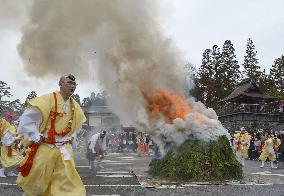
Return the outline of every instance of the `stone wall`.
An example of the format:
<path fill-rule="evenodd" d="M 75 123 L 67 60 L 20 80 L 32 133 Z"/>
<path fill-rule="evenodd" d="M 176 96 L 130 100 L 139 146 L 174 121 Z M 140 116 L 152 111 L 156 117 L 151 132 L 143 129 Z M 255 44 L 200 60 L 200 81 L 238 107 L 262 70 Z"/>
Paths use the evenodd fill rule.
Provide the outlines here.
<path fill-rule="evenodd" d="M 234 113 L 226 115 L 220 116 L 219 115 L 219 119 L 224 127 L 228 129 L 231 132 L 235 131 L 240 130 L 241 127 L 245 127 L 249 130 L 261 129 L 268 130 L 272 129 L 281 123 L 281 117 L 279 114 L 261 113 Z"/>

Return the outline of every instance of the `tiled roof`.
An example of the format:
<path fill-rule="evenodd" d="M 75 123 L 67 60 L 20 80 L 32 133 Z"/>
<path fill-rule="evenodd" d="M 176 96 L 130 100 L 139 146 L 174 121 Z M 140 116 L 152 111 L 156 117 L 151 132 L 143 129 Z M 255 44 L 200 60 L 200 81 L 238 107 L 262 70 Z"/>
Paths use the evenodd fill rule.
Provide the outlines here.
<path fill-rule="evenodd" d="M 275 99 L 275 97 L 265 95 L 261 92 L 259 88 L 256 84 L 257 83 L 253 82 L 247 81 L 242 83 L 230 94 L 225 98 L 221 101 L 228 101 L 234 99 L 235 99 L 241 96 L 254 98 L 267 99 Z"/>
<path fill-rule="evenodd" d="M 112 113 L 112 112 L 109 108 L 108 106 L 97 106 L 93 105 L 91 106 L 87 109 L 87 113 Z"/>

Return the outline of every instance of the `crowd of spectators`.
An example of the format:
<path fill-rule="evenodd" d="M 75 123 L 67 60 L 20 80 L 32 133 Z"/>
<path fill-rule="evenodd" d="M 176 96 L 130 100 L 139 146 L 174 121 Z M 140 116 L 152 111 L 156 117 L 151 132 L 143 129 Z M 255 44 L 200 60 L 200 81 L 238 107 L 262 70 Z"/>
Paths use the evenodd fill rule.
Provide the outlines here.
<path fill-rule="evenodd" d="M 229 102 L 225 102 L 224 105 L 218 105 L 220 106 L 216 109 L 218 114 L 224 114 L 242 112 L 262 113 L 284 113 L 284 100 L 280 100 L 280 101 L 265 103 L 264 101 L 260 101 L 257 103 L 252 104 L 242 103 L 238 103 L 240 104 Z"/>
<path fill-rule="evenodd" d="M 281 142 L 282 143 L 278 146 L 274 148 L 275 153 L 277 156 L 277 160 L 281 162 L 284 162 L 284 130 L 278 131 L 270 130 L 258 129 L 256 130 L 251 130 L 253 131 L 248 130 L 248 132 L 250 135 L 251 136 L 250 139 L 248 151 L 248 159 L 253 160 L 258 160 L 263 149 L 264 144 L 266 140 L 267 140 L 269 135 L 272 136 L 272 137 L 275 142 L 278 138 Z M 236 133 L 232 133 L 232 141 L 234 138 L 234 134 Z"/>
<path fill-rule="evenodd" d="M 143 144 L 143 151 L 142 155 L 150 155 L 151 152 L 155 152 L 156 145 L 149 135 L 147 134 L 140 132 L 124 132 L 117 134 L 113 133 L 107 135 L 107 143 L 108 151 L 111 152 L 125 152 L 136 153 L 140 153 L 141 149 L 140 144 Z M 141 141 L 141 137 L 143 137 L 143 141 Z M 140 137 L 141 133 L 144 135 Z"/>

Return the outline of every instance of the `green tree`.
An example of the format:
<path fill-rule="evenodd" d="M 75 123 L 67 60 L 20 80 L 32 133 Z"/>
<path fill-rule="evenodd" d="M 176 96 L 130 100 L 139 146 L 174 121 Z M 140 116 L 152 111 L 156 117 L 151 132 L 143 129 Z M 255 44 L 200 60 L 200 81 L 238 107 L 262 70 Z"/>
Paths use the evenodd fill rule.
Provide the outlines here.
<path fill-rule="evenodd" d="M 93 104 L 97 106 L 106 106 L 107 105 L 106 100 L 106 94 L 104 93 L 98 93 L 93 101 Z"/>
<path fill-rule="evenodd" d="M 222 67 L 222 54 L 220 51 L 220 50 L 219 46 L 215 45 L 212 47 L 211 56 L 211 63 L 213 68 L 213 72 L 212 77 L 213 81 L 210 81 L 211 85 L 212 96 L 211 101 L 210 107 L 211 107 L 215 108 L 216 104 L 222 97 L 223 91 L 222 89 L 224 88 L 223 83 L 223 73 L 224 71 Z"/>
<path fill-rule="evenodd" d="M 190 97 L 192 96 L 196 97 L 195 94 L 196 87 L 197 83 L 196 84 L 197 78 L 197 71 L 196 67 L 192 64 L 191 63 L 187 63 L 184 68 L 186 73 L 186 82 L 187 84 L 185 88 L 186 92 L 188 92 L 188 96 Z"/>
<path fill-rule="evenodd" d="M 26 107 L 28 102 L 29 101 L 35 98 L 36 96 L 37 98 L 37 93 L 35 91 L 31 91 L 26 98 L 24 105 L 24 107 Z"/>
<path fill-rule="evenodd" d="M 197 89 L 195 89 L 195 93 L 199 98 L 200 101 L 204 103 L 207 107 L 210 107 L 215 108 L 217 102 L 221 100 L 222 97 L 223 99 L 223 90 L 224 86 L 223 82 L 223 78 L 222 78 L 224 70 L 222 68 L 222 55 L 220 52 L 220 48 L 216 45 L 214 45 L 210 51 L 210 49 L 206 49 L 203 54 L 202 63 L 200 67 L 199 71 L 197 75 Z"/>
<path fill-rule="evenodd" d="M 25 106 L 25 104 L 22 104 L 19 99 L 16 99 L 16 100 L 9 102 L 8 106 L 7 111 L 13 112 L 18 116 L 19 116 L 23 113 Z"/>
<path fill-rule="evenodd" d="M 12 96 L 11 92 L 10 94 L 10 89 L 11 89 L 6 82 L 0 81 L 0 106 L 2 109 L 2 113 L 6 112 L 9 106 L 9 101 L 5 100 L 5 98 L 8 98 Z"/>
<path fill-rule="evenodd" d="M 82 106 L 90 106 L 91 104 L 92 103 L 90 98 L 88 97 L 86 98 L 84 98 L 82 102 Z"/>
<path fill-rule="evenodd" d="M 93 92 L 91 93 L 90 97 L 84 98 L 82 102 L 82 105 L 85 106 L 89 106 L 93 105 L 98 106 L 106 106 L 107 104 L 107 95 L 105 91 L 101 92 L 103 93 L 97 93 L 97 94 Z"/>
<path fill-rule="evenodd" d="M 283 100 L 284 96 L 284 55 L 282 55 L 282 56 L 276 59 L 270 70 L 270 80 L 274 82 L 274 87 L 275 88 L 271 89 L 271 92 L 274 96 L 281 97 Z"/>
<path fill-rule="evenodd" d="M 221 61 L 219 71 L 218 69 L 219 75 L 218 82 L 218 86 L 217 90 L 219 90 L 217 96 L 219 100 L 220 100 L 229 95 L 235 88 L 240 81 L 241 79 L 241 74 L 240 67 L 237 60 L 236 59 L 235 50 L 230 40 L 226 40 L 224 43 L 222 50 L 221 57 Z"/>
<path fill-rule="evenodd" d="M 207 106 L 211 107 L 212 103 L 213 96 L 213 92 L 215 81 L 213 77 L 215 72 L 214 73 L 214 68 L 212 62 L 212 58 L 211 51 L 210 49 L 206 49 L 203 54 L 202 56 L 203 56 L 201 65 L 197 74 L 196 81 L 196 86 L 194 92 L 195 95 L 198 100 L 202 102 Z"/>
<path fill-rule="evenodd" d="M 35 91 L 31 91 L 28 95 L 26 99 L 26 101 L 28 101 L 35 98 L 36 96 L 37 98 L 37 93 Z"/>
<path fill-rule="evenodd" d="M 13 95 L 10 93 L 10 89 L 11 89 L 8 85 L 8 84 L 2 81 L 0 81 L 0 102 L 2 101 L 4 97 L 10 97 Z"/>
<path fill-rule="evenodd" d="M 244 57 L 244 62 L 243 64 L 244 70 L 243 74 L 245 75 L 245 78 L 248 78 L 256 82 L 259 82 L 259 78 L 261 74 L 260 66 L 258 64 L 258 60 L 256 57 L 257 52 L 255 49 L 255 45 L 254 45 L 252 40 L 249 38 L 247 41 L 247 45 L 246 54 Z"/>
<path fill-rule="evenodd" d="M 260 77 L 259 78 L 259 87 L 262 92 L 266 95 L 274 96 L 277 95 L 277 90 L 275 84 L 273 80 L 270 76 L 269 74 L 266 74 L 266 70 L 264 69 L 261 73 Z"/>

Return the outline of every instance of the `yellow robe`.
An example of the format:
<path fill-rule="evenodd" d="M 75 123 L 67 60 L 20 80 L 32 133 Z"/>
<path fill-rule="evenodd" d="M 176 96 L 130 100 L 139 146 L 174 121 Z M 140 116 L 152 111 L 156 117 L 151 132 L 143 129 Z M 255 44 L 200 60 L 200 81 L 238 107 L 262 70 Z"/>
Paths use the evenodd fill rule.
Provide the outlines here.
<path fill-rule="evenodd" d="M 236 144 L 237 147 L 236 152 L 237 155 L 242 157 L 246 159 L 247 157 L 248 159 L 248 150 L 249 146 L 247 144 L 250 141 L 251 137 L 248 133 L 238 133 L 234 135 L 235 140 Z M 244 142 L 247 143 L 245 144 L 241 144 Z"/>
<path fill-rule="evenodd" d="M 272 138 L 270 138 L 266 140 L 263 147 L 262 152 L 259 158 L 259 160 L 264 161 L 266 161 L 267 158 L 272 161 L 275 161 L 276 159 L 276 153 L 274 151 L 275 146 L 277 149 L 281 143 L 282 142 L 278 139 L 274 141 Z"/>
<path fill-rule="evenodd" d="M 17 183 L 23 190 L 27 196 L 59 196 L 63 195 L 74 196 L 85 196 L 86 194 L 85 188 L 78 173 L 75 168 L 73 152 L 70 144 L 66 144 L 66 149 L 71 156 L 70 160 L 64 160 L 63 155 L 57 147 L 51 147 L 45 143 L 40 145 L 34 158 L 32 167 L 29 174 L 24 177 L 20 174 L 17 179 Z M 75 129 L 79 128 L 86 119 L 82 110 L 75 100 L 71 98 L 72 104 L 70 104 L 69 110 L 65 115 L 63 108 L 64 101 L 61 95 L 56 91 L 58 103 L 58 112 L 63 113 L 62 117 L 58 117 L 56 120 L 56 130 L 64 130 L 71 119 L 72 110 L 74 110 L 72 124 L 70 133 L 67 134 L 71 136 Z M 54 100 L 52 92 L 51 94 L 41 96 L 34 99 L 29 102 L 29 106 L 36 108 L 40 113 L 43 119 L 40 128 L 40 132 L 46 135 L 50 127 L 50 120 L 49 115 L 51 110 L 54 111 Z"/>
<path fill-rule="evenodd" d="M 11 145 L 12 151 L 12 152 L 11 156 L 8 156 L 8 148 L 2 144 L 1 149 L 1 154 L 0 159 L 3 167 L 7 168 L 20 165 L 23 160 L 23 156 L 20 153 L 15 143 Z M 5 120 L 4 119 L 0 119 L 0 137 L 2 138 L 7 131 L 11 132 L 14 137 L 16 137 L 16 127 Z"/>

